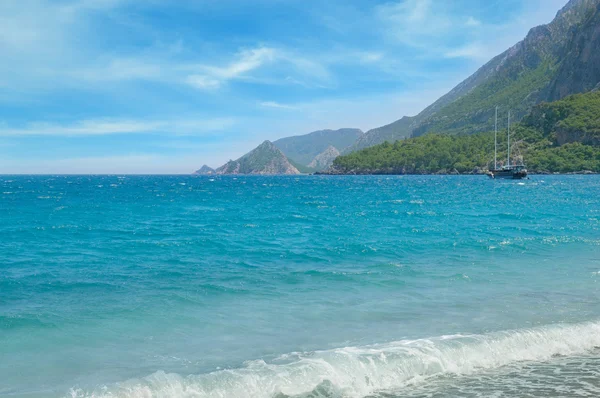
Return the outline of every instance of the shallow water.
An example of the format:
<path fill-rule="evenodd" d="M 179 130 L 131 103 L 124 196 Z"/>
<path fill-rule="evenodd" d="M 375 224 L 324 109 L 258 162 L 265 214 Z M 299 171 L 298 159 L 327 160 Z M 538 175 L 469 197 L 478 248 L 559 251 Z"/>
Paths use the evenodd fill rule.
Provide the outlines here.
<path fill-rule="evenodd" d="M 25 396 L 294 397 L 599 396 L 600 332 L 600 179 L 596 176 L 535 176 L 526 182 L 492 181 L 476 176 L 334 177 L 47 176 L 0 176 L 0 395 Z"/>

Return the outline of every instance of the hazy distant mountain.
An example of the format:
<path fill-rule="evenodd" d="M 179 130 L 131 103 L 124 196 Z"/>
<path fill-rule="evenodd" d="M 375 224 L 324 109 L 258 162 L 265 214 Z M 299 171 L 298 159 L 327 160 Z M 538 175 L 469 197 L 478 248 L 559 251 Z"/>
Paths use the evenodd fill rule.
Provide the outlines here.
<path fill-rule="evenodd" d="M 282 152 L 282 151 L 269 141 L 265 141 L 252 151 L 235 161 L 231 160 L 227 163 L 216 170 L 216 174 L 258 174 L 269 175 L 292 174 L 300 174 L 297 168 L 293 166 Z"/>
<path fill-rule="evenodd" d="M 328 147 L 332 146 L 340 152 L 354 143 L 364 133 L 359 129 L 344 128 L 337 130 L 322 130 L 313 132 L 305 135 L 283 138 L 273 142 L 287 157 L 303 165 L 307 166 L 314 160 L 316 156 L 326 151 Z"/>
<path fill-rule="evenodd" d="M 550 24 L 533 28 L 525 39 L 493 59 L 468 78 L 415 117 L 406 117 L 389 125 L 367 132 L 351 149 L 356 150 L 377 144 L 393 138 L 417 136 L 430 132 L 457 134 L 464 133 L 469 134 L 488 130 L 493 127 L 494 109 L 498 105 L 503 118 L 510 107 L 515 122 L 521 120 L 537 103 L 560 99 L 572 94 L 592 90 L 600 84 L 600 0 L 571 0 L 558 14 Z"/>
<path fill-rule="evenodd" d="M 210 167 L 206 165 L 203 165 L 200 169 L 193 173 L 193 174 L 200 175 L 213 175 L 216 173 L 215 170 Z"/>
<path fill-rule="evenodd" d="M 308 166 L 318 171 L 325 169 L 332 165 L 334 159 L 340 156 L 340 151 L 333 146 L 329 146 L 321 153 L 316 156 Z"/>
<path fill-rule="evenodd" d="M 354 144 L 344 150 L 343 153 L 348 153 L 387 141 L 393 142 L 394 141 L 410 137 L 412 131 L 411 127 L 414 121 L 414 118 L 404 116 L 403 118 L 388 125 L 373 129 L 362 135 L 358 138 Z"/>

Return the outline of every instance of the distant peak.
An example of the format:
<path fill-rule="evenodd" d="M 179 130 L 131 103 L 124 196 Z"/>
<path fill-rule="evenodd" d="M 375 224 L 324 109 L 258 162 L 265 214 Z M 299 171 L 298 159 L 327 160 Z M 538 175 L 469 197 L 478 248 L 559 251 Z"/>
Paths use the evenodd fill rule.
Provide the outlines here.
<path fill-rule="evenodd" d="M 261 144 L 260 144 L 258 148 L 274 148 L 275 146 L 271 141 L 267 140 L 266 140 Z"/>
<path fill-rule="evenodd" d="M 193 174 L 201 174 L 199 175 L 208 174 L 214 174 L 215 172 L 215 170 L 205 164 L 198 170 Z"/>

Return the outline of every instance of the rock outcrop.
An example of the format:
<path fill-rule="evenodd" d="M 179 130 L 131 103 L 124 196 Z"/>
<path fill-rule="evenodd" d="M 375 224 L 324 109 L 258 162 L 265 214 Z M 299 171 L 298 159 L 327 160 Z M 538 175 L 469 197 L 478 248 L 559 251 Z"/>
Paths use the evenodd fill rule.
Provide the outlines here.
<path fill-rule="evenodd" d="M 470 134 L 493 129 L 495 107 L 499 105 L 503 118 L 508 109 L 512 109 L 513 121 L 517 122 L 529 113 L 534 106 L 540 103 L 558 100 L 570 95 L 589 91 L 600 86 L 600 0 L 570 0 L 551 23 L 533 28 L 523 40 L 494 58 L 469 77 L 416 116 L 403 118 L 386 126 L 368 131 L 351 147 L 342 153 L 347 153 L 397 139 L 420 136 L 429 133 Z"/>
<path fill-rule="evenodd" d="M 198 175 L 212 175 L 216 174 L 216 171 L 210 167 L 206 165 L 203 165 L 200 169 L 194 172 L 193 174 Z"/>
<path fill-rule="evenodd" d="M 340 156 L 340 152 L 333 146 L 328 146 L 322 153 L 318 154 L 308 166 L 318 171 L 325 169 L 332 165 L 333 161 L 339 156 Z"/>
<path fill-rule="evenodd" d="M 289 175 L 300 174 L 297 168 L 292 165 L 284 154 L 271 141 L 266 141 L 247 154 L 236 160 L 231 160 L 216 170 L 216 174 L 243 174 L 266 175 Z"/>

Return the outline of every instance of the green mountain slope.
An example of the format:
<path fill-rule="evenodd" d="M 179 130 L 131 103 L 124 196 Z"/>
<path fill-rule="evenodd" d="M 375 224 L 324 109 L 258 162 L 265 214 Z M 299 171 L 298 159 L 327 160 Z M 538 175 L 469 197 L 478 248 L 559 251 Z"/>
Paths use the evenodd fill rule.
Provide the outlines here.
<path fill-rule="evenodd" d="M 428 133 L 471 134 L 492 128 L 495 107 L 511 108 L 516 122 L 527 114 L 539 102 L 557 100 L 566 96 L 591 90 L 600 84 L 600 0 L 571 0 L 558 14 L 550 24 L 533 28 L 525 39 L 490 61 L 475 73 L 414 118 L 405 118 L 382 128 L 369 131 L 352 149 L 360 149 L 391 139 L 390 129 L 398 137 L 420 136 Z"/>
<path fill-rule="evenodd" d="M 334 147 L 340 152 L 354 143 L 364 133 L 358 129 L 345 128 L 337 130 L 324 130 L 316 131 L 306 135 L 289 137 L 280 139 L 274 142 L 274 145 L 280 149 L 288 158 L 292 159 L 300 164 L 307 166 L 314 160 L 316 156 L 324 152 L 330 146 Z"/>
<path fill-rule="evenodd" d="M 227 163 L 216 170 L 216 174 L 261 174 L 265 175 L 288 174 L 300 174 L 297 168 L 293 166 L 282 152 L 269 141 L 265 141 L 252 151 L 235 161 L 231 160 Z"/>
<path fill-rule="evenodd" d="M 577 172 L 586 170 L 600 173 L 600 92 L 596 92 L 574 95 L 559 101 L 537 105 L 511 133 L 512 150 L 513 156 L 511 163 L 521 153 L 528 168 L 533 172 Z M 469 135 L 452 135 L 431 133 L 390 144 L 388 142 L 340 157 L 335 160 L 330 172 L 334 174 L 414 174 L 437 173 L 467 173 L 480 172 L 490 166 L 493 160 L 494 136 L 493 131 Z M 499 148 L 507 148 L 506 131 L 500 131 L 499 136 Z M 501 150 L 497 156 L 502 163 L 507 155 L 506 150 Z"/>
<path fill-rule="evenodd" d="M 578 142 L 589 145 L 600 145 L 600 91 L 595 91 L 586 94 L 574 95 L 552 103 L 544 103 L 536 106 L 528 116 L 523 119 L 521 124 L 526 127 L 532 128 L 543 132 L 544 136 L 551 137 L 559 146 L 567 143 Z"/>

